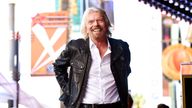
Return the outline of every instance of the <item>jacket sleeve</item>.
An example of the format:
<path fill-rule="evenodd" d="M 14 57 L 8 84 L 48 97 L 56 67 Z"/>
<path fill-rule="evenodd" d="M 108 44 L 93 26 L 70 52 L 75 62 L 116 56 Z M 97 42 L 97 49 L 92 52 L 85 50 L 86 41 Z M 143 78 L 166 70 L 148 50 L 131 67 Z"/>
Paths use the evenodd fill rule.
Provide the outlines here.
<path fill-rule="evenodd" d="M 130 62 L 131 60 L 131 55 L 128 43 L 126 42 L 125 41 L 123 46 L 124 48 L 124 52 L 125 54 L 124 55 L 126 59 L 126 63 L 127 67 L 126 65 L 127 77 L 131 72 Z"/>
<path fill-rule="evenodd" d="M 55 74 L 56 78 L 56 79 L 62 90 L 62 91 L 66 91 L 65 90 L 67 86 L 68 80 L 68 70 L 67 72 L 69 65 L 70 67 L 70 57 L 71 59 L 70 54 L 71 56 L 70 51 L 71 53 L 69 46 L 71 45 L 67 44 L 65 50 L 63 50 L 59 56 L 55 61 L 53 64 Z"/>

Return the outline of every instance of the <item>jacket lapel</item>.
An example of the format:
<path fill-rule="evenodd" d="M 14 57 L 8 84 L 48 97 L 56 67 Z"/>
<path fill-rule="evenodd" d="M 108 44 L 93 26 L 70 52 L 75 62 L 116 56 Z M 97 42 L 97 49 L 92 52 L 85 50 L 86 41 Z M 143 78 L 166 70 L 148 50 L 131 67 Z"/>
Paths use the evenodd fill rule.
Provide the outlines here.
<path fill-rule="evenodd" d="M 90 52 L 89 47 L 89 38 L 86 38 L 85 43 L 86 41 L 85 46 L 86 50 L 89 52 Z"/>
<path fill-rule="evenodd" d="M 123 51 L 122 44 L 118 41 L 114 39 L 110 38 L 109 37 L 109 42 L 111 46 L 111 63 L 113 63 L 122 55 Z"/>

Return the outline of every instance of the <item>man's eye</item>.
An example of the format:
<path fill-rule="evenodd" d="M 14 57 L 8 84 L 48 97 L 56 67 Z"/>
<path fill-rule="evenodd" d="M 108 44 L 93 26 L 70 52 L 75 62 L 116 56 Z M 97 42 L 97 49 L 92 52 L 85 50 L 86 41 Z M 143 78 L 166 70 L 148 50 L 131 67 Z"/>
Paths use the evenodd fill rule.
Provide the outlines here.
<path fill-rule="evenodd" d="M 95 21 L 90 21 L 87 23 L 91 24 Z"/>
<path fill-rule="evenodd" d="M 104 20 L 102 19 L 100 19 L 96 21 L 100 22 L 104 22 Z"/>

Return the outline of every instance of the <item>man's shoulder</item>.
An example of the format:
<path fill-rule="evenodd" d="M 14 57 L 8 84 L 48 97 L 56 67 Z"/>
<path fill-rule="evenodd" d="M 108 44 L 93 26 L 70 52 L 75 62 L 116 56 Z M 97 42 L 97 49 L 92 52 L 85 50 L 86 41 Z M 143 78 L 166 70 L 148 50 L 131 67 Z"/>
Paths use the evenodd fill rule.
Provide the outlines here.
<path fill-rule="evenodd" d="M 75 48 L 79 49 L 82 49 L 86 47 L 86 45 L 87 47 L 86 42 L 87 44 L 86 39 L 80 38 L 78 39 L 73 39 L 69 41 L 67 46 L 72 48 L 75 49 L 73 48 L 77 49 Z"/>
<path fill-rule="evenodd" d="M 85 44 L 86 40 L 83 38 L 79 38 L 77 39 L 73 39 L 68 42 L 68 44 L 73 45 L 80 45 Z"/>
<path fill-rule="evenodd" d="M 111 38 L 109 38 L 109 41 L 113 42 L 111 43 L 122 44 L 127 44 L 127 42 L 121 39 Z"/>
<path fill-rule="evenodd" d="M 85 42 L 87 40 L 83 38 L 79 38 L 77 39 L 73 39 L 68 42 L 71 42 L 73 43 L 76 42 L 74 43 L 79 42 Z"/>

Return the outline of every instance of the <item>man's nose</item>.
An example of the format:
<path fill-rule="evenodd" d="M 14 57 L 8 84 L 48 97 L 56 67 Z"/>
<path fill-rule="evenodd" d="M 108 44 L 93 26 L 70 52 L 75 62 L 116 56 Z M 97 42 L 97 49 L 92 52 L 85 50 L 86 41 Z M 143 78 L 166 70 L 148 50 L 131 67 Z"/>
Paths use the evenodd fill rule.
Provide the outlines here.
<path fill-rule="evenodd" d="M 93 24 L 94 25 L 98 25 L 98 21 L 96 19 Z"/>

